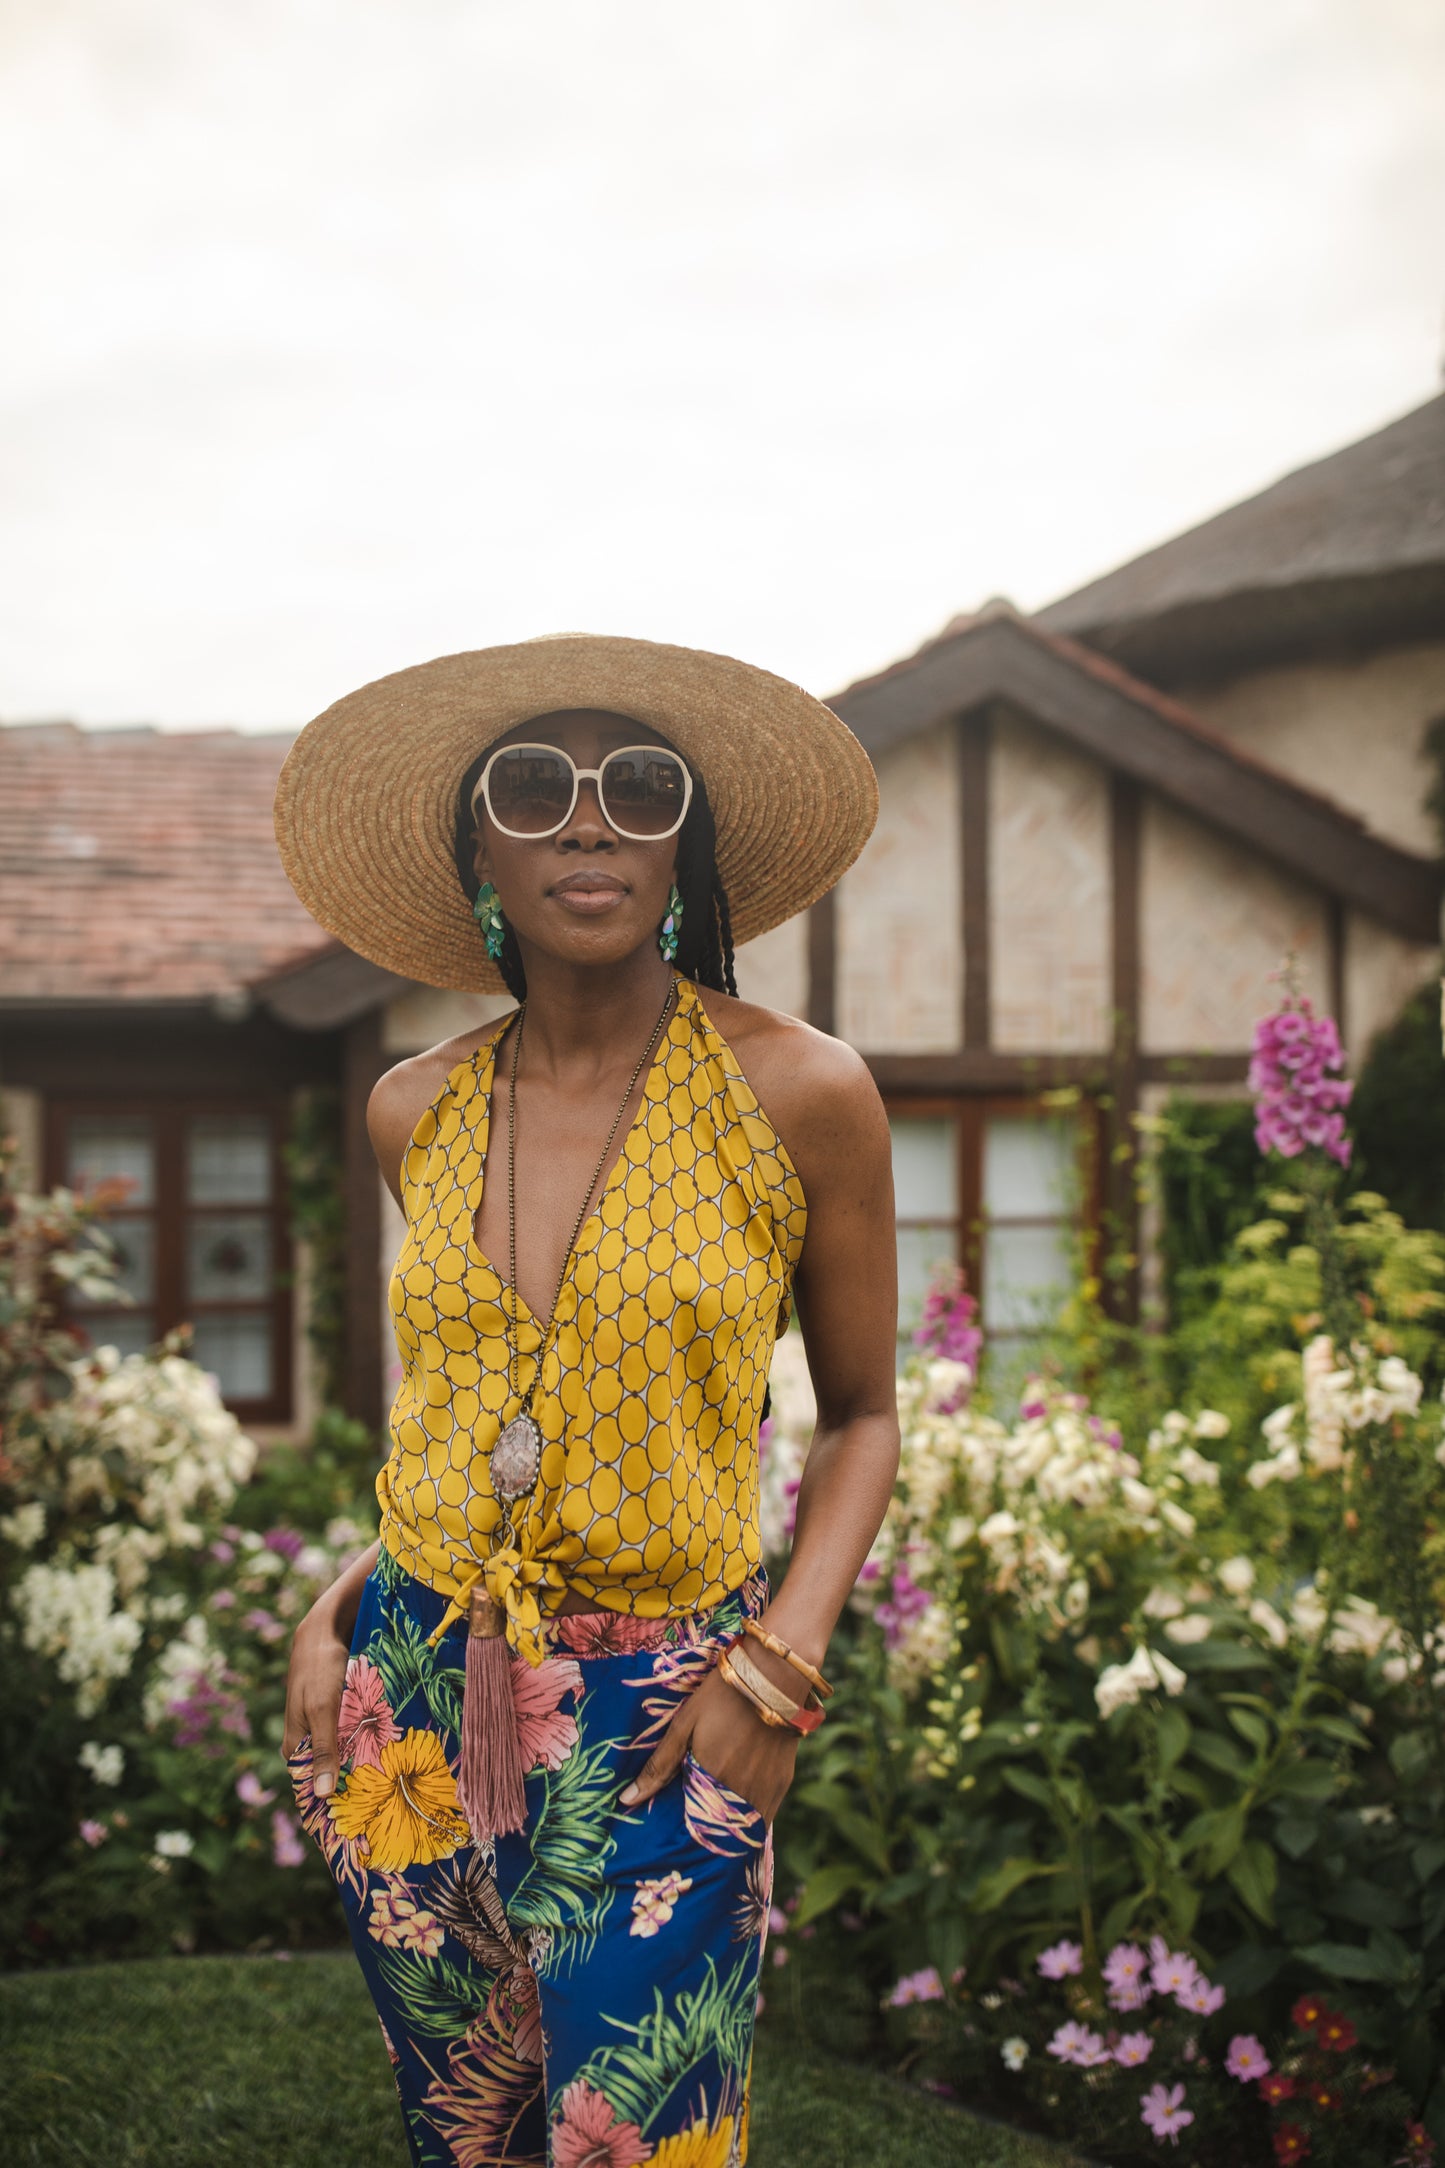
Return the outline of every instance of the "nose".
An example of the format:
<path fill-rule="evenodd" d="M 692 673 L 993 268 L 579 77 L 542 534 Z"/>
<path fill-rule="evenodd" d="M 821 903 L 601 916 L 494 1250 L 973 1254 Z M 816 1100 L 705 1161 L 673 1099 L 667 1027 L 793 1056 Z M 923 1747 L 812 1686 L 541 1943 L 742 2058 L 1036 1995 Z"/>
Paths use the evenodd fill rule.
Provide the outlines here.
<path fill-rule="evenodd" d="M 577 800 L 567 821 L 553 839 L 555 847 L 564 851 L 602 851 L 616 848 L 619 840 L 616 832 L 607 821 L 601 806 L 598 781 L 593 778 L 581 778 L 578 783 Z"/>

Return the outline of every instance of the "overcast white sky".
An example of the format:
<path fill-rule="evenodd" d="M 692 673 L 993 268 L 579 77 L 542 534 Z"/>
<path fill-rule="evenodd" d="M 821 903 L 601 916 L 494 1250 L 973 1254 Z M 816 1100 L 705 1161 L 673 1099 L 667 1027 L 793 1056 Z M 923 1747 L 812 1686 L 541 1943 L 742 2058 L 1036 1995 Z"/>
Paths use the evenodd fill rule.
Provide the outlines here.
<path fill-rule="evenodd" d="M 359 682 L 429 655 L 559 628 L 623 631 L 734 651 L 826 693 L 909 650 L 954 612 L 1001 591 L 1032 607 L 1435 394 L 1445 336 L 1445 11 L 1436 0 L 449 0 L 445 0 L 0 0 L 0 717 L 260 726 L 299 722 Z"/>

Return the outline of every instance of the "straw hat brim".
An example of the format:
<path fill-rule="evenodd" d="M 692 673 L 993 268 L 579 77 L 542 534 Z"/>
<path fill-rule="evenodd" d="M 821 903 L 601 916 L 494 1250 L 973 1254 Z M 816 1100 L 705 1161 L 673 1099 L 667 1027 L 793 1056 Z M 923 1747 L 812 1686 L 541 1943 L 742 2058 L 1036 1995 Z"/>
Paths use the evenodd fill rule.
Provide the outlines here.
<path fill-rule="evenodd" d="M 438 988 L 503 991 L 458 878 L 453 848 L 458 788 L 470 764 L 512 727 L 549 712 L 581 708 L 624 714 L 676 745 L 705 785 L 716 821 L 718 865 L 739 946 L 778 925 L 820 898 L 857 858 L 876 820 L 879 793 L 870 760 L 852 733 L 821 701 L 770 673 L 727 656 L 635 639 L 567 634 L 448 656 L 380 678 L 337 702 L 300 731 L 280 774 L 275 805 L 276 836 L 285 872 L 313 917 L 356 952 L 404 977 Z"/>

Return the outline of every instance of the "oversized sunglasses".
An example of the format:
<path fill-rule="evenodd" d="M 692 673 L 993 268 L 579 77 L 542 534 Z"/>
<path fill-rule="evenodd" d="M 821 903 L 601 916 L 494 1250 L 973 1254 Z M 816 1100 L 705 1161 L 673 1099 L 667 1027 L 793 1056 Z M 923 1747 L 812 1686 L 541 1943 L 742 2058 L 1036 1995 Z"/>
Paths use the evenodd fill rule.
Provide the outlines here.
<path fill-rule="evenodd" d="M 513 745 L 500 748 L 489 758 L 471 797 L 473 817 L 481 799 L 495 828 L 511 837 L 532 840 L 556 835 L 572 817 L 582 781 L 594 781 L 603 817 L 617 834 L 631 840 L 656 841 L 676 835 L 686 817 L 692 793 L 692 778 L 684 761 L 671 750 L 653 745 L 626 747 L 608 755 L 596 768 L 579 768 L 565 751 L 545 745 Z"/>

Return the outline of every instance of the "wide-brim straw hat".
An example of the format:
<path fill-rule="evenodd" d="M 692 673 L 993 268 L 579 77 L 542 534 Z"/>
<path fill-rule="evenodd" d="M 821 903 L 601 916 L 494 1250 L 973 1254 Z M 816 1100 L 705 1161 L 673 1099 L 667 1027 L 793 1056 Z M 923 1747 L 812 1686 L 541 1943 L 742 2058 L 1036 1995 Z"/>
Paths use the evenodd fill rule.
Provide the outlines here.
<path fill-rule="evenodd" d="M 277 840 L 285 871 L 312 916 L 353 950 L 401 976 L 439 988 L 503 991 L 458 877 L 454 851 L 460 780 L 477 757 L 516 725 L 555 711 L 590 708 L 626 716 L 674 744 L 705 785 L 717 828 L 717 860 L 739 946 L 816 902 L 857 858 L 877 819 L 878 792 L 872 765 L 857 739 L 828 707 L 792 683 L 731 657 L 643 640 L 567 633 L 443 657 L 381 678 L 338 701 L 300 731 L 281 772 L 275 806 Z"/>

